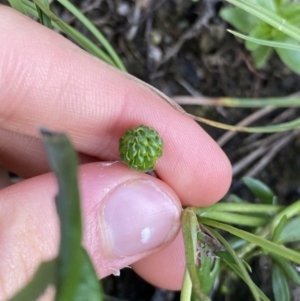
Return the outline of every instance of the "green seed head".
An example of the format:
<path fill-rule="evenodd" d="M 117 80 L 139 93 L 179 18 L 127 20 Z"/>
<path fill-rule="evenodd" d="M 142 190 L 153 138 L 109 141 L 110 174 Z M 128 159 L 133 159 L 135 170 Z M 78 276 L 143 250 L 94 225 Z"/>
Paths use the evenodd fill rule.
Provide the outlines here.
<path fill-rule="evenodd" d="M 119 150 L 121 159 L 129 168 L 138 170 L 143 171 L 149 171 L 154 169 L 154 166 L 158 158 L 162 156 L 163 142 L 157 131 L 152 128 L 142 125 L 132 128 L 126 131 L 122 137 L 119 142 Z"/>

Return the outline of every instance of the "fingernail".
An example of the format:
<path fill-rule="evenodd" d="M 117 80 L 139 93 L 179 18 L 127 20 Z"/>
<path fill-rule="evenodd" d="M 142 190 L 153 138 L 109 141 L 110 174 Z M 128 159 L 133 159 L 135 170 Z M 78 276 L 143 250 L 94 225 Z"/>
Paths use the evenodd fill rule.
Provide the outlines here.
<path fill-rule="evenodd" d="M 106 230 L 107 239 L 109 240 L 112 253 L 119 256 L 128 256 L 138 254 L 155 248 L 169 241 L 178 231 L 180 224 L 180 213 L 179 209 L 168 195 L 161 190 L 154 182 L 146 180 L 138 180 L 136 181 L 127 183 L 117 187 L 110 193 L 105 201 L 103 214 Z"/>

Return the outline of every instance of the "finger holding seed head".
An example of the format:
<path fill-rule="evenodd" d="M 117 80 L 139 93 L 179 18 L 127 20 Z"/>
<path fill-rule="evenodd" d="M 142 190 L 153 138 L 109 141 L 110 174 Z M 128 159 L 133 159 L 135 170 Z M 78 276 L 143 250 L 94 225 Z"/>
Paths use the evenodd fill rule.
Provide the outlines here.
<path fill-rule="evenodd" d="M 119 145 L 119 150 L 121 159 L 129 168 L 142 171 L 144 172 L 153 170 L 156 162 L 158 158 L 162 156 L 163 145 L 163 141 L 159 135 L 157 131 L 150 127 L 143 125 L 141 125 L 130 129 L 125 132 L 122 138 L 120 138 Z"/>

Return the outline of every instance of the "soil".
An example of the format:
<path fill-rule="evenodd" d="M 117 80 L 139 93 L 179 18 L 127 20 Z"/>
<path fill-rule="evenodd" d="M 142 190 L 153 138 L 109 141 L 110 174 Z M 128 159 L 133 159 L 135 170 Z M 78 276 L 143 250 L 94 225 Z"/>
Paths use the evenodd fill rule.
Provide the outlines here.
<path fill-rule="evenodd" d="M 250 54 L 246 51 L 242 42 L 225 31 L 230 26 L 219 18 L 219 10 L 225 5 L 223 1 L 213 0 L 190 1 L 186 0 L 89 0 L 81 1 L 77 0 L 73 2 L 101 31 L 108 39 L 123 60 L 128 72 L 156 87 L 171 97 L 182 95 L 220 97 L 257 97 L 284 96 L 299 92 L 300 77 L 286 68 L 275 54 L 263 70 L 255 70 Z M 234 175 L 231 192 L 249 199 L 249 194 L 241 182 L 241 178 L 257 166 L 258 162 L 267 158 L 270 161 L 253 175 L 262 180 L 274 190 L 282 204 L 289 204 L 300 198 L 300 135 L 296 133 L 269 159 L 269 154 L 290 132 L 274 136 L 274 140 L 268 150 L 258 157 L 249 165 Z M 117 298 L 132 301 L 179 300 L 179 294 L 158 289 L 147 284 L 129 269 L 124 269 L 119 277 L 112 276 L 104 279 L 103 285 L 107 294 Z M 258 148 L 255 142 L 259 141 L 259 146 L 268 135 L 254 135 L 239 133 L 223 146 L 234 167 Z M 219 108 L 203 106 L 184 106 L 188 112 L 218 121 L 234 125 L 251 114 L 255 110 Z M 292 109 L 288 112 L 284 109 L 278 109 L 260 119 L 252 125 L 263 125 L 272 123 L 282 116 L 281 123 L 293 119 L 300 113 L 298 109 Z M 53 11 L 59 15 L 68 23 L 76 27 L 88 37 L 94 39 L 74 18 L 55 2 L 52 6 Z M 239 282 L 238 285 L 240 294 L 225 297 L 221 295 L 217 296 L 212 300 L 252 300 L 246 287 L 242 290 Z M 224 134 L 223 130 L 202 125 L 216 141 Z M 253 266 L 260 266 L 257 261 Z"/>

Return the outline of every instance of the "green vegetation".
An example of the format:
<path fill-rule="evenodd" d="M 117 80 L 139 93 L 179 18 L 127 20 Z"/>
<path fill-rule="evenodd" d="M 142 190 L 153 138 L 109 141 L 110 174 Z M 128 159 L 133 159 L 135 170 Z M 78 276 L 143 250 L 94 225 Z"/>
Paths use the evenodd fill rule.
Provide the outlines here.
<path fill-rule="evenodd" d="M 300 30 L 294 31 L 293 26 L 297 28 L 300 24 L 300 3 L 294 2 L 290 0 L 267 0 L 263 1 L 257 0 L 248 0 L 248 5 L 249 9 L 257 9 L 256 15 L 250 13 L 242 8 L 236 7 L 225 7 L 220 12 L 220 16 L 226 21 L 241 32 L 249 36 L 246 36 L 233 32 L 232 33 L 246 40 L 245 43 L 246 49 L 250 51 L 256 68 L 263 68 L 273 53 L 275 51 L 287 67 L 299 74 L 300 72 L 300 50 L 299 39 L 295 39 L 295 36 L 287 34 L 284 29 L 290 28 L 291 32 L 295 35 Z M 268 17 L 273 21 L 277 21 L 276 27 L 275 25 L 260 17 L 259 13 L 264 14 L 266 18 Z M 242 5 L 244 1 L 240 1 Z M 235 0 L 231 2 L 234 4 Z"/>

